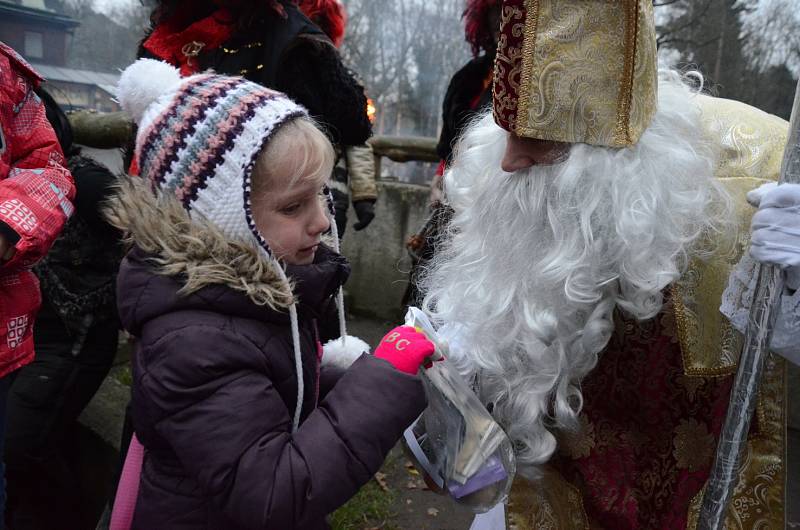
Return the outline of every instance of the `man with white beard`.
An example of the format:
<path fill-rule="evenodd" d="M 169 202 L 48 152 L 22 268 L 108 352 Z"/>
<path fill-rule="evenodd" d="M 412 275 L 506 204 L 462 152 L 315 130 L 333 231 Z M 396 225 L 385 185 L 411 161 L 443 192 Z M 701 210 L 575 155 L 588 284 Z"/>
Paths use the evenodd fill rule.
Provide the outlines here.
<path fill-rule="evenodd" d="M 786 283 L 771 350 L 800 361 L 800 186 L 765 184 L 778 178 L 787 132 L 787 122 L 738 102 L 709 97 L 690 87 L 703 78 L 656 70 L 655 28 L 650 0 L 504 0 L 494 83 L 494 115 L 482 115 L 462 137 L 444 182 L 446 198 L 454 213 L 447 240 L 424 278 L 425 308 L 450 340 L 451 358 L 474 383 L 480 396 L 515 444 L 520 472 L 510 495 L 507 522 L 513 528 L 670 529 L 693 527 L 728 403 L 754 283 L 754 259 L 784 268 Z M 786 488 L 786 361 L 774 354 L 768 359 L 745 462 L 726 523 L 727 529 L 784 528 Z"/>

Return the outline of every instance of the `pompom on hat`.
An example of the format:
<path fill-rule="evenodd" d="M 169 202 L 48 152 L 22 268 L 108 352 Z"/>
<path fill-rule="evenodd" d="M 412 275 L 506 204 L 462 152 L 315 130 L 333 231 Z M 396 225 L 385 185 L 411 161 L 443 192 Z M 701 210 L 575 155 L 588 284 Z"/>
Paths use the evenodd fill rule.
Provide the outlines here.
<path fill-rule="evenodd" d="M 137 124 L 141 121 L 146 109 L 161 96 L 167 96 L 178 89 L 179 85 L 184 81 L 177 70 L 166 62 L 148 59 L 143 59 L 134 63 L 122 72 L 118 84 L 117 93 L 122 107 L 132 118 Z"/>

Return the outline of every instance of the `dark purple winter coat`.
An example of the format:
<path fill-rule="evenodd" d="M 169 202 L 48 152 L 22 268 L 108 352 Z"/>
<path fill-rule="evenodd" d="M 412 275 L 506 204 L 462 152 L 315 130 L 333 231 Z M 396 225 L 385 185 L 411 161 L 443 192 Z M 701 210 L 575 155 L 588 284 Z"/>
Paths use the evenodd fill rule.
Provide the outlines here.
<path fill-rule="evenodd" d="M 344 503 L 371 478 L 407 426 L 421 413 L 426 403 L 420 379 L 395 370 L 388 362 L 366 355 L 359 358 L 324 397 L 319 396 L 317 324 L 326 314 L 333 294 L 350 272 L 345 260 L 322 246 L 313 265 L 289 268 L 298 304 L 305 390 L 301 426 L 291 434 L 291 420 L 296 404 L 297 383 L 288 313 L 282 307 L 290 295 L 258 254 L 239 244 L 219 240 L 219 233 L 190 220 L 176 200 L 158 199 L 133 186 L 125 190 L 111 217 L 116 225 L 129 231 L 136 246 L 122 263 L 118 281 L 119 310 L 124 327 L 138 338 L 133 364 L 133 419 L 135 430 L 146 451 L 133 527 L 141 530 L 194 529 L 234 530 L 239 529 L 326 529 L 325 516 Z"/>

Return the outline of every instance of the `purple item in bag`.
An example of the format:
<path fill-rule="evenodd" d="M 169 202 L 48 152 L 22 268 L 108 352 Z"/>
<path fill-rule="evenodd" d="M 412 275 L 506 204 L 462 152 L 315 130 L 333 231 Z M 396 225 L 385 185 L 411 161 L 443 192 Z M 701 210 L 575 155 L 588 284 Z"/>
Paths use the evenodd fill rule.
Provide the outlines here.
<path fill-rule="evenodd" d="M 480 470 L 471 477 L 463 484 L 453 481 L 448 484 L 447 488 L 453 498 L 459 499 L 486 487 L 493 484 L 506 480 L 508 476 L 500 459 L 494 455 L 487 459 Z"/>

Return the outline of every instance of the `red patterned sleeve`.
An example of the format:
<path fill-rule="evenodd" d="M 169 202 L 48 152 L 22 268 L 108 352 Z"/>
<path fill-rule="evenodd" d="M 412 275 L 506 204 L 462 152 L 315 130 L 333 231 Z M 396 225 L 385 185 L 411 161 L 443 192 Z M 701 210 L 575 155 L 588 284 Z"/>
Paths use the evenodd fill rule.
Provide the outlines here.
<path fill-rule="evenodd" d="M 16 254 L 4 267 L 22 266 L 27 268 L 45 255 L 74 209 L 72 201 L 75 191 L 73 178 L 65 167 L 65 160 L 55 134 L 47 120 L 43 103 L 34 92 L 32 84 L 28 84 L 23 97 L 13 109 L 12 120 L 5 128 L 6 134 L 10 136 L 8 143 L 10 150 L 10 170 L 6 178 L 0 181 L 0 219 L 20 237 L 15 246 Z"/>

